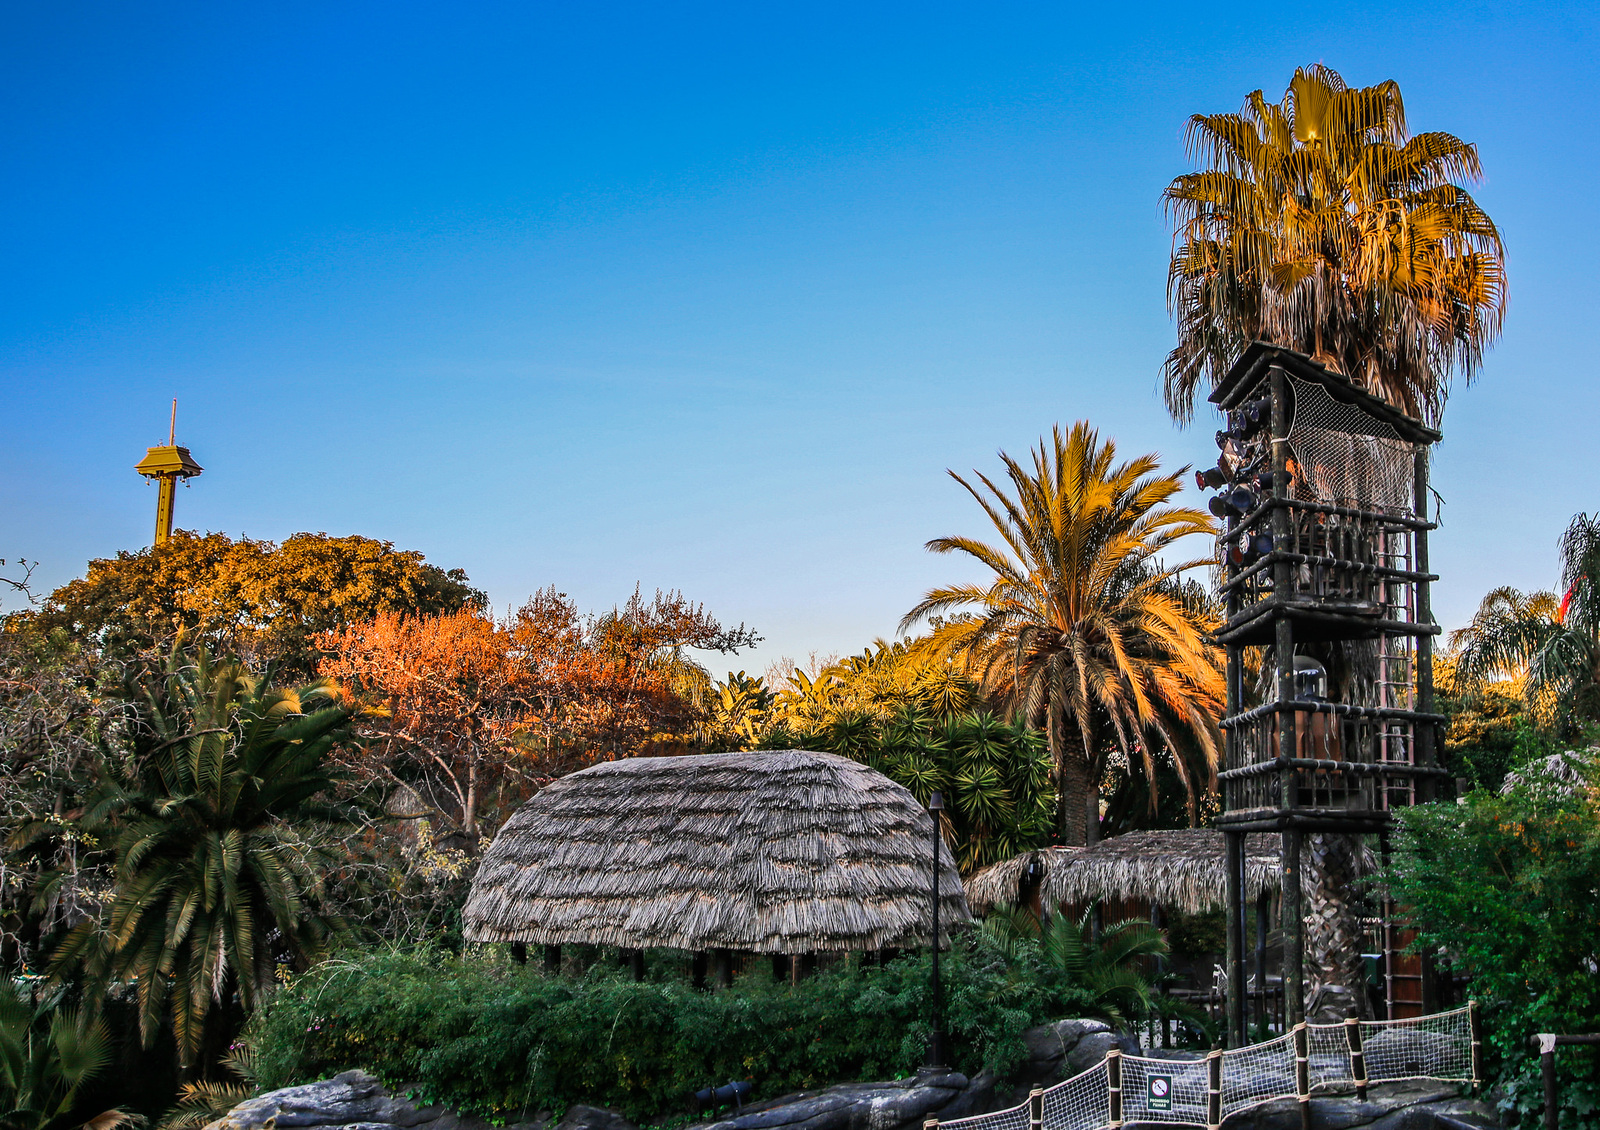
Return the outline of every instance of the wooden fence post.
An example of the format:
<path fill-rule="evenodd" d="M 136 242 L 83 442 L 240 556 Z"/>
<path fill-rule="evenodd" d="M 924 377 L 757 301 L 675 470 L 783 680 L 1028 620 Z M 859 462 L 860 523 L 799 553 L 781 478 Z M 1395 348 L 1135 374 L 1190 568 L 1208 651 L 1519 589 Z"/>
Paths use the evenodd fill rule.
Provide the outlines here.
<path fill-rule="evenodd" d="M 1208 1130 L 1220 1130 L 1222 1119 L 1222 1085 L 1223 1053 L 1220 1049 L 1211 1051 L 1207 1057 L 1208 1082 L 1207 1097 L 1207 1120 Z"/>
<path fill-rule="evenodd" d="M 1359 1018 L 1348 1016 L 1345 1020 L 1345 1025 L 1352 1075 L 1358 1100 L 1366 1101 L 1368 1097 L 1368 1084 Z"/>
<path fill-rule="evenodd" d="M 1482 1051 L 1481 1014 L 1479 1002 L 1472 1000 L 1468 1003 L 1469 1013 L 1469 1021 L 1472 1085 L 1475 1094 L 1482 1088 Z"/>
<path fill-rule="evenodd" d="M 1108 1089 L 1108 1130 L 1119 1130 L 1123 1125 L 1122 1078 L 1121 1050 L 1113 1047 L 1106 1054 Z"/>
<path fill-rule="evenodd" d="M 1044 1092 L 1042 1088 L 1035 1087 L 1030 1091 L 1028 1099 L 1029 1117 L 1029 1124 L 1030 1130 L 1042 1130 L 1043 1120 L 1043 1098 Z"/>
<path fill-rule="evenodd" d="M 1311 1130 L 1310 1105 L 1309 1046 L 1308 1028 L 1306 1022 L 1300 1021 L 1292 1028 L 1296 1067 L 1296 1090 L 1300 1112 L 1301 1130 Z"/>

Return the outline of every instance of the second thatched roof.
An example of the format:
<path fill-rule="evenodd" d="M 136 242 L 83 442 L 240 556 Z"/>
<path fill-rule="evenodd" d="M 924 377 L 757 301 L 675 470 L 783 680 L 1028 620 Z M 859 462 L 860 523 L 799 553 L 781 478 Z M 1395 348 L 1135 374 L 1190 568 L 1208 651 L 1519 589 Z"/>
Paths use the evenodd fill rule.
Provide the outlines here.
<path fill-rule="evenodd" d="M 464 911 L 467 938 L 474 941 L 613 945 L 630 948 L 728 949 L 788 954 L 908 947 L 927 943 L 931 932 L 932 819 L 908 791 L 867 766 L 838 755 L 793 750 L 618 760 L 568 775 L 539 792 L 506 823 L 483 858 Z M 947 848 L 941 850 L 941 932 L 969 916 L 960 877 Z"/>
<path fill-rule="evenodd" d="M 1018 903 L 1024 877 L 1032 870 L 1043 906 L 1085 905 L 1091 902 L 1135 899 L 1192 914 L 1226 906 L 1225 843 L 1223 833 L 1208 828 L 1130 832 L 1087 847 L 1054 847 L 1028 852 L 982 869 L 967 882 L 967 895 L 974 912 L 987 913 L 996 903 Z M 1245 849 L 1245 896 L 1252 901 L 1265 891 L 1276 891 L 1281 884 L 1279 836 L 1267 832 L 1247 835 Z"/>

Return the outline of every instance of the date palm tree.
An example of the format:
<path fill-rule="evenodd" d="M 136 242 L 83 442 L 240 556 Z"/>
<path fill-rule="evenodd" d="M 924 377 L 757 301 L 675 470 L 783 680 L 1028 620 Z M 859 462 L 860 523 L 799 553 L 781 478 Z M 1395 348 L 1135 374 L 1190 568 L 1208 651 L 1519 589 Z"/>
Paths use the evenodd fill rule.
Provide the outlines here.
<path fill-rule="evenodd" d="M 1600 515 L 1576 514 L 1560 541 L 1563 595 L 1559 602 L 1552 592 L 1524 594 L 1513 588 L 1499 588 L 1486 595 L 1469 625 L 1451 634 L 1451 646 L 1457 649 L 1457 675 L 1471 684 L 1498 678 L 1521 678 L 1530 712 L 1545 723 L 1569 728 L 1581 721 L 1600 717 Z"/>
<path fill-rule="evenodd" d="M 109 846 L 114 862 L 112 893 L 102 916 L 82 922 L 67 934 L 51 961 L 57 976 L 81 965 L 94 985 L 135 984 L 142 1039 L 151 1043 L 165 1014 L 170 1020 L 185 1075 L 214 1065 L 280 964 L 306 963 L 346 926 L 321 906 L 322 876 L 334 860 L 332 832 L 353 809 L 332 801 L 339 777 L 329 755 L 347 737 L 351 715 L 326 680 L 296 690 L 273 689 L 235 662 L 213 662 L 203 650 L 193 662 L 175 651 L 165 674 L 144 694 L 150 744 L 123 765 L 105 764 L 82 817 L 83 830 Z"/>
<path fill-rule="evenodd" d="M 1064 436 L 1059 427 L 1033 451 L 1030 467 L 1001 452 L 1012 495 L 980 473 L 977 486 L 950 472 L 978 503 L 1001 537 L 998 545 L 965 536 L 938 537 L 926 544 L 932 552 L 966 554 L 993 574 L 989 581 L 934 588 L 902 619 L 902 631 L 925 618 L 937 618 L 927 646 L 959 661 L 990 693 L 1002 695 L 1015 715 L 1045 731 L 1054 769 L 1058 834 L 1064 843 L 1082 844 L 1099 838 L 1098 785 L 1111 749 L 1143 768 L 1155 790 L 1157 750 L 1197 750 L 1200 766 L 1184 756 L 1177 759 L 1188 795 L 1195 797 L 1214 780 L 1219 743 L 1217 726 L 1225 696 L 1218 649 L 1206 640 L 1212 625 L 1182 594 L 1179 576 L 1205 560 L 1167 564 L 1159 559 L 1189 535 L 1213 535 L 1215 526 L 1203 512 L 1167 504 L 1179 491 L 1184 469 L 1166 476 L 1153 453 L 1118 463 L 1114 443 L 1080 421 Z"/>
<path fill-rule="evenodd" d="M 1493 222 L 1462 186 L 1482 177 L 1477 147 L 1445 132 L 1409 135 L 1399 86 L 1391 81 L 1352 90 L 1334 70 L 1319 65 L 1297 70 L 1281 102 L 1272 103 L 1256 90 L 1238 114 L 1196 114 L 1189 122 L 1188 146 L 1206 167 L 1174 179 L 1163 195 L 1177 228 L 1168 281 L 1169 304 L 1178 318 L 1179 342 L 1163 366 L 1167 407 L 1179 421 L 1190 418 L 1198 386 L 1217 382 L 1252 339 L 1262 339 L 1308 353 L 1414 416 L 1437 423 L 1454 373 L 1474 379 L 1484 351 L 1501 330 L 1506 292 L 1503 245 Z"/>

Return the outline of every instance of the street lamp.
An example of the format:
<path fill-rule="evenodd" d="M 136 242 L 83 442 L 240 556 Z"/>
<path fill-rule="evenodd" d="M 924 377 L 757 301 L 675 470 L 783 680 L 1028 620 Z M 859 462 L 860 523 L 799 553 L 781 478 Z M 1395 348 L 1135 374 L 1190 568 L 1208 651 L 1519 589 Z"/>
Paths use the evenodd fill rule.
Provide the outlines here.
<path fill-rule="evenodd" d="M 940 818 L 944 807 L 941 792 L 935 791 L 931 796 L 928 807 L 932 822 L 932 874 L 931 887 L 932 909 L 932 955 L 931 978 L 932 1000 L 932 1028 L 929 1039 L 927 1070 L 947 1071 L 942 1023 L 942 994 L 939 968 L 940 950 L 940 931 L 939 920 L 940 898 L 939 880 L 940 874 Z"/>

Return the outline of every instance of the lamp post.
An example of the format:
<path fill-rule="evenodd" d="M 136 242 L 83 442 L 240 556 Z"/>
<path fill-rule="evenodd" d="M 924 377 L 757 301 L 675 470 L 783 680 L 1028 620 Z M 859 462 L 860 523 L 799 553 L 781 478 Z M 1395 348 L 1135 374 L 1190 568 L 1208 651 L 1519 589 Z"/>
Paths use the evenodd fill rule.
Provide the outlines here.
<path fill-rule="evenodd" d="M 932 874 L 931 887 L 932 909 L 932 954 L 931 977 L 932 1003 L 932 1028 L 929 1040 L 927 1070 L 947 1071 L 942 1023 L 942 992 L 939 969 L 940 951 L 940 883 L 940 818 L 944 807 L 941 792 L 935 791 L 931 796 L 928 807 L 932 822 Z"/>

